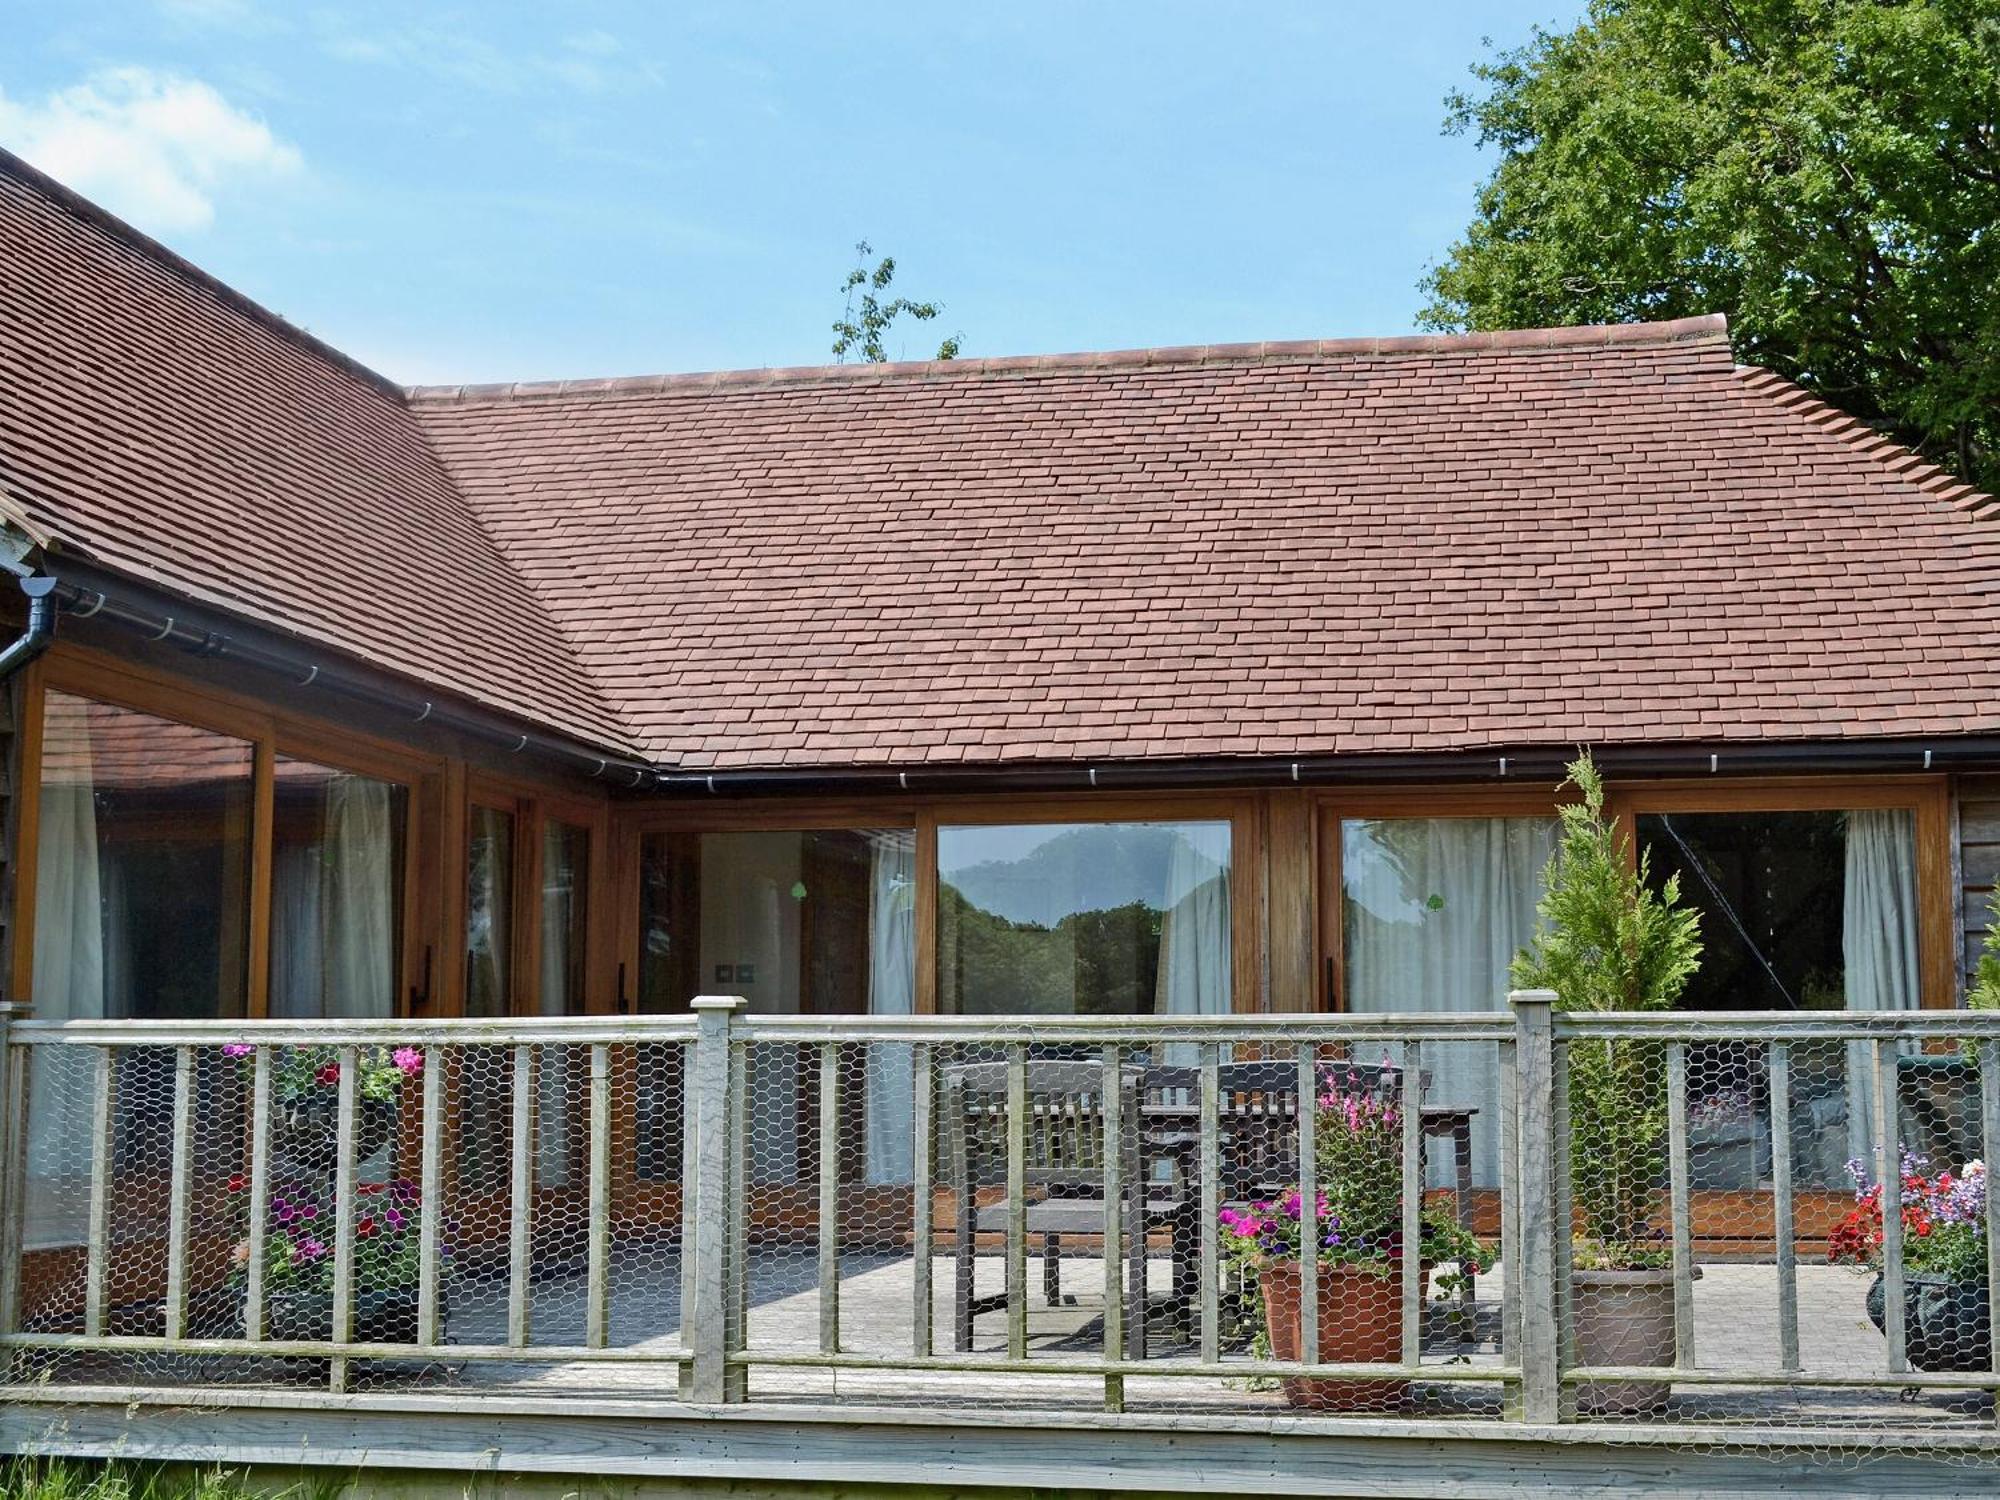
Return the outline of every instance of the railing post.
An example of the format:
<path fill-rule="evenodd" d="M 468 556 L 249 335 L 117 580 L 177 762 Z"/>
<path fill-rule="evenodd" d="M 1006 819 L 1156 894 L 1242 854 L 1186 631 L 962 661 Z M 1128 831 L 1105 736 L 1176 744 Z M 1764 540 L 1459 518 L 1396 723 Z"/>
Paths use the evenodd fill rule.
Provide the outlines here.
<path fill-rule="evenodd" d="M 1517 1136 L 1514 1159 L 1520 1265 L 1507 1268 L 1520 1324 L 1521 1420 L 1533 1423 L 1555 1423 L 1561 1414 L 1556 1270 L 1558 1233 L 1567 1234 L 1568 1226 L 1556 1224 L 1556 1080 L 1552 1010 L 1557 997 L 1551 990 L 1511 991 L 1508 1002 L 1514 1011 L 1517 1097 L 1514 1113 Z"/>
<path fill-rule="evenodd" d="M 16 1332 L 18 1324 L 26 1207 L 28 1138 L 26 1132 L 27 1056 L 17 1057 L 10 1028 L 15 1021 L 27 1019 L 27 1007 L 13 1002 L 0 1002 L 0 1333 Z M 0 1378 L 7 1373 L 12 1351 L 0 1348 Z"/>
<path fill-rule="evenodd" d="M 732 1154 L 745 1148 L 746 1142 L 730 1139 L 732 1016 L 748 1002 L 736 996 L 697 996 L 691 1003 L 699 1024 L 685 1090 L 694 1180 L 682 1188 L 695 1194 L 694 1245 L 682 1247 L 682 1273 L 692 1288 L 691 1311 L 685 1338 L 693 1360 L 688 1394 L 694 1402 L 718 1404 L 741 1396 L 741 1382 L 731 1380 L 728 1363 L 731 1287 L 727 1250 L 736 1207 L 730 1203 Z"/>

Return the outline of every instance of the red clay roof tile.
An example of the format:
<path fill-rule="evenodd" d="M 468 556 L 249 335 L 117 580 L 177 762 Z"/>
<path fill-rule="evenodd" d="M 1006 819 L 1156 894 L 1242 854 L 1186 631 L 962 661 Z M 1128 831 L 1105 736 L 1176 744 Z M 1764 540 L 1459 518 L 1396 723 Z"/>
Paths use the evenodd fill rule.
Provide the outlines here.
<path fill-rule="evenodd" d="M 688 768 L 950 765 L 1138 756 L 1295 755 L 1616 742 L 2000 733 L 2000 538 L 1978 516 L 1994 504 L 1774 375 L 1732 367 L 1722 321 L 1268 344 L 396 391 L 0 155 L 0 459 L 34 517 L 103 560 L 574 735 Z M 387 569 L 429 605 L 413 613 L 376 589 Z"/>

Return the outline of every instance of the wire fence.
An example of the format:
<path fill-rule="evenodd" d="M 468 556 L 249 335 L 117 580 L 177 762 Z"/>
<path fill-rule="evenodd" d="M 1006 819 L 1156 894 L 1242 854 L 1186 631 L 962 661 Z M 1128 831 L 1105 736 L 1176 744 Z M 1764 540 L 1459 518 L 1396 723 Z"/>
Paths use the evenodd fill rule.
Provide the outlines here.
<path fill-rule="evenodd" d="M 1916 1447 L 1985 1463 L 1999 1453 L 2000 1351 L 1990 1313 L 2000 1215 L 1982 1166 L 2000 1140 L 2000 1018 L 1953 1013 L 1562 1015 L 1533 993 L 1487 1015 L 980 1018 L 744 1015 L 735 1000 L 705 998 L 688 1017 L 413 1023 L 20 1022 L 7 1026 L 0 1257 L 0 1378 L 104 1392 L 241 1386 L 605 1393 L 670 1403 L 834 1403 L 923 1410 L 1174 1412 L 1537 1424 L 1610 1423 L 1669 1442 L 1756 1446 L 1781 1433 L 1843 1453 Z"/>

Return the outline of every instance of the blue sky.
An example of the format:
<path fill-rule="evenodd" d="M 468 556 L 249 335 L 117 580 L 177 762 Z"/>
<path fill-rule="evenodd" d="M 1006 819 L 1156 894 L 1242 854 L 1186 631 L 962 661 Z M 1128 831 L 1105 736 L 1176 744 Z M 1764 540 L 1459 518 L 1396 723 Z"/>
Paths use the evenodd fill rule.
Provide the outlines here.
<path fill-rule="evenodd" d="M 348 3 L 323 8 L 274 0 L 0 0 L 0 140 L 246 292 L 400 381 L 529 379 L 824 362 L 855 240 L 898 258 L 898 290 L 946 304 L 940 323 L 900 331 L 890 352 L 923 358 L 948 331 L 973 355 L 1408 331 L 1420 303 L 1416 281 L 1463 227 L 1485 164 L 1470 141 L 1441 136 L 1442 101 L 1483 49 L 1574 18 L 1575 1 L 1423 0 L 1419 4 L 943 3 L 920 4 Z"/>

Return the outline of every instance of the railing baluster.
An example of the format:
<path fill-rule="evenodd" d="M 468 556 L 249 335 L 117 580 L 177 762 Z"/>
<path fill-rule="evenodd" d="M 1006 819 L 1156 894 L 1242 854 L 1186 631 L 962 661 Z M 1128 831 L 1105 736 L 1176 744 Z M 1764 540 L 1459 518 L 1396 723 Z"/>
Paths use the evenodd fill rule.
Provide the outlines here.
<path fill-rule="evenodd" d="M 831 1041 L 821 1044 L 819 1055 L 818 1234 L 818 1333 L 821 1353 L 839 1353 L 840 1339 L 840 1247 L 839 1243 L 840 1141 L 840 1044 Z"/>
<path fill-rule="evenodd" d="M 1026 1150 L 1028 1125 L 1027 1056 L 1025 1044 L 1009 1044 L 1007 1058 L 1006 1179 L 1008 1208 L 1005 1270 L 1009 1357 L 1016 1359 L 1026 1358 L 1025 1242 L 1026 1234 Z"/>
<path fill-rule="evenodd" d="M 1672 1261 L 1675 1361 L 1677 1367 L 1691 1367 L 1694 1362 L 1694 1332 L 1692 1282 L 1692 1248 L 1687 1109 L 1687 1073 L 1685 1044 L 1677 1040 L 1667 1044 L 1667 1094 L 1669 1153 L 1669 1202 L 1672 1231 Z"/>
<path fill-rule="evenodd" d="M 928 1358 L 934 1351 L 932 1264 L 934 1246 L 933 1135 L 935 1084 L 932 1047 L 919 1042 L 912 1046 L 913 1115 L 912 1154 L 913 1190 L 912 1261 L 912 1349 L 917 1358 Z"/>
<path fill-rule="evenodd" d="M 749 1126 L 749 1102 L 751 1091 L 751 1047 L 746 1042 L 729 1048 L 730 1088 L 727 1116 L 729 1151 L 726 1251 L 724 1270 L 728 1288 L 724 1328 L 726 1354 L 747 1348 L 750 1295 L 749 1228 L 751 1212 L 749 1190 L 752 1135 Z M 748 1371 L 740 1366 L 729 1366 L 725 1376 L 725 1401 L 740 1402 L 748 1399 Z"/>
<path fill-rule="evenodd" d="M 92 1109 L 92 1146 L 87 1228 L 84 1332 L 97 1337 L 103 1333 L 107 1267 L 117 1073 L 114 1049 L 108 1046 L 95 1047 L 96 1075 Z"/>
<path fill-rule="evenodd" d="M 1103 1344 L 1106 1362 L 1122 1362 L 1125 1342 L 1124 1239 L 1127 1230 L 1128 1186 L 1143 1192 L 1144 1184 L 1129 1185 L 1125 1182 L 1124 1093 L 1121 1049 L 1114 1043 L 1103 1048 L 1100 1091 L 1104 1209 L 1103 1236 L 1104 1295 Z M 1108 1374 L 1104 1378 L 1104 1402 L 1107 1412 L 1124 1410 L 1124 1381 L 1122 1375 Z M 1144 1223 L 1142 1215 L 1138 1224 L 1129 1226 L 1132 1233 L 1144 1235 Z"/>
<path fill-rule="evenodd" d="M 12 1044 L 9 1035 L 12 1023 L 22 1008 L 0 1001 L 0 1102 L 0 1335 L 18 1331 L 21 1297 L 21 1264 L 25 1241 L 28 1142 L 27 1125 L 28 1074 L 34 1054 L 29 1048 Z M 11 1366 L 12 1350 L 0 1348 L 0 1380 L 5 1378 Z"/>
<path fill-rule="evenodd" d="M 185 1334 L 187 1302 L 187 1267 L 193 1139 L 193 1117 L 195 1082 L 195 1060 L 192 1048 L 184 1045 L 175 1049 L 175 1073 L 170 1144 L 169 1213 L 164 1321 L 166 1338 L 177 1341 Z"/>
<path fill-rule="evenodd" d="M 1404 1043 L 1401 1080 L 1402 1142 L 1401 1266 L 1402 1362 L 1413 1369 L 1420 1363 L 1424 1282 L 1422 1265 L 1421 1216 L 1423 1193 L 1422 1081 L 1421 1077 L 1422 1051 L 1420 1042 L 1413 1040 Z"/>
<path fill-rule="evenodd" d="M 440 1294 L 443 1173 L 447 1073 L 456 1056 L 440 1045 L 427 1048 L 422 1081 L 422 1117 L 419 1166 L 418 1240 L 419 1251 L 418 1343 L 429 1348 L 438 1344 L 440 1335 Z"/>
<path fill-rule="evenodd" d="M 2000 1171 L 2000 1040 L 1988 1040 L 1979 1044 L 1983 1159 L 1988 1165 L 1985 1201 L 1985 1227 L 1991 1368 L 2000 1376 L 2000 1315 L 2000 1263 L 2000 1190 L 1995 1187 L 1994 1174 Z M 2000 1388 L 1995 1389 L 1995 1420 L 2000 1423 Z"/>
<path fill-rule="evenodd" d="M 611 1138 L 610 1047 L 600 1042 L 589 1047 L 589 1104 L 588 1221 L 585 1346 L 602 1349 L 608 1342 L 608 1258 L 610 1235 L 610 1152 Z"/>
<path fill-rule="evenodd" d="M 337 1133 L 335 1195 L 335 1237 L 332 1298 L 332 1340 L 336 1345 L 353 1342 L 356 1172 L 356 1118 L 358 1071 L 358 1048 L 351 1044 L 338 1048 Z M 349 1359 L 336 1355 L 329 1363 L 329 1388 L 335 1393 L 345 1392 L 349 1383 Z"/>
<path fill-rule="evenodd" d="M 1317 1044 L 1307 1041 L 1298 1046 L 1295 1114 L 1298 1143 L 1301 1253 L 1300 1266 L 1300 1346 L 1302 1363 L 1312 1366 L 1320 1361 L 1318 1247 L 1320 1235 L 1318 1207 L 1316 1120 L 1319 1084 Z"/>
<path fill-rule="evenodd" d="M 1884 1329 L 1887 1342 L 1888 1371 L 1899 1374 L 1907 1371 L 1899 1135 L 1900 1125 L 1896 1084 L 1897 1056 L 1893 1040 L 1877 1039 L 1872 1049 L 1873 1083 L 1877 1136 L 1875 1148 L 1880 1195 L 1883 1238 Z"/>
<path fill-rule="evenodd" d="M 696 1221 L 697 1197 L 695 1187 L 698 1177 L 697 1143 L 691 1091 L 695 1050 L 676 1048 L 677 1069 L 662 1070 L 661 1076 L 672 1074 L 681 1080 L 681 1097 L 677 1104 L 681 1114 L 682 1161 L 680 1175 L 681 1260 L 681 1327 L 684 1337 L 693 1324 L 696 1278 L 692 1270 L 698 1238 Z M 687 1366 L 682 1373 L 691 1379 L 693 1366 Z M 747 1143 L 733 1148 L 739 1153 L 748 1150 Z"/>
<path fill-rule="evenodd" d="M 1783 1372 L 1800 1371 L 1798 1299 L 1790 1125 L 1791 1076 L 1788 1046 L 1782 1042 L 1772 1042 L 1767 1048 L 1768 1088 L 1771 1121 L 1772 1181 L 1775 1261 L 1778 1280 L 1779 1360 Z"/>
<path fill-rule="evenodd" d="M 1220 1358 L 1219 1254 L 1220 1170 L 1219 1127 L 1219 1046 L 1207 1041 L 1200 1047 L 1200 1111 L 1198 1125 L 1200 1243 L 1199 1248 L 1199 1314 L 1200 1358 L 1210 1363 Z"/>
<path fill-rule="evenodd" d="M 510 1217 L 509 1250 L 509 1283 L 507 1307 L 507 1343 L 524 1348 L 531 1338 L 532 1225 L 534 1201 L 535 1088 L 535 1049 L 525 1043 L 514 1046 L 512 1062 L 509 1201 Z"/>
<path fill-rule="evenodd" d="M 1520 1355 L 1519 1295 L 1518 1284 L 1521 1261 L 1518 1197 L 1520 1190 L 1517 1146 L 1519 1077 L 1514 1043 L 1496 1043 L 1498 1088 L 1497 1135 L 1499 1177 L 1501 1292 L 1499 1347 L 1503 1362 L 1518 1362 Z M 1510 1413 L 1518 1415 L 1519 1389 L 1511 1389 Z"/>
<path fill-rule="evenodd" d="M 270 1192 L 271 1094 L 271 1046 L 258 1046 L 252 1055 L 250 1169 L 248 1187 L 248 1220 L 243 1317 L 245 1337 L 254 1341 L 263 1339 L 266 1329 L 265 1291 Z"/>

